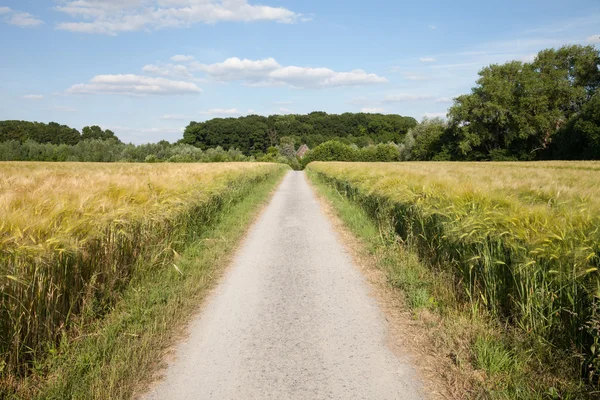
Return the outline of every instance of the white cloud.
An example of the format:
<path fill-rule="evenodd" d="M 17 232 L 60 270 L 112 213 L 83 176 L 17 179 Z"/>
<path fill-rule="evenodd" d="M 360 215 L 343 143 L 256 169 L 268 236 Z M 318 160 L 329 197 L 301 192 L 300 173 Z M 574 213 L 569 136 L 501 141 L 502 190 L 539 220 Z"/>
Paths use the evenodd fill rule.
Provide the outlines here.
<path fill-rule="evenodd" d="M 188 67 L 184 65 L 177 64 L 155 65 L 151 64 L 143 67 L 142 71 L 149 74 L 162 76 L 167 77 L 174 77 L 190 79 L 194 76 L 189 72 Z"/>
<path fill-rule="evenodd" d="M 383 113 L 386 111 L 382 108 L 376 108 L 378 107 L 373 108 L 365 107 L 366 108 L 361 108 L 360 112 L 365 113 Z"/>
<path fill-rule="evenodd" d="M 187 62 L 195 60 L 193 56 L 185 55 L 176 55 L 172 57 L 171 56 L 171 60 L 175 62 Z"/>
<path fill-rule="evenodd" d="M 240 59 L 236 57 L 227 59 L 223 62 L 208 65 L 196 63 L 190 67 L 205 72 L 212 78 L 218 81 L 228 82 L 233 81 L 243 81 L 250 86 L 281 86 L 286 85 L 299 88 L 314 87 L 329 87 L 352 86 L 383 83 L 387 82 L 386 78 L 371 74 L 359 69 L 348 72 L 337 72 L 327 68 L 315 68 L 291 66 L 282 66 L 273 58 L 258 60 Z"/>
<path fill-rule="evenodd" d="M 12 12 L 11 8 L 7 7 L 0 7 L 0 15 L 7 14 L 11 12 Z"/>
<path fill-rule="evenodd" d="M 212 24 L 223 21 L 238 22 L 273 21 L 284 23 L 293 23 L 300 19 L 301 15 L 285 8 L 249 4 L 247 0 L 116 0 L 65 0 L 55 9 L 79 20 L 75 22 L 65 22 L 57 24 L 59 29 L 83 33 L 91 33 L 113 35 L 123 32 L 146 30 L 155 30 L 163 28 L 187 27 L 197 23 L 203 23 Z"/>
<path fill-rule="evenodd" d="M 432 30 L 436 30 L 437 28 L 438 27 L 434 25 L 430 25 L 429 24 L 428 29 Z"/>
<path fill-rule="evenodd" d="M 54 106 L 49 109 L 53 111 L 66 112 L 74 112 L 78 111 L 74 108 L 66 106 Z"/>
<path fill-rule="evenodd" d="M 436 59 L 432 57 L 421 57 L 420 60 L 423 63 L 432 63 L 436 62 Z"/>
<path fill-rule="evenodd" d="M 89 83 L 74 85 L 66 91 L 70 94 L 114 94 L 137 95 L 167 95 L 196 94 L 203 91 L 193 82 L 177 81 L 159 77 L 154 78 L 130 74 L 118 75 L 98 75 L 91 79 Z"/>
<path fill-rule="evenodd" d="M 13 13 L 8 20 L 8 23 L 21 27 L 25 28 L 26 27 L 35 27 L 45 23 L 41 20 L 36 18 L 32 15 L 28 13 L 22 12 L 17 13 Z"/>
<path fill-rule="evenodd" d="M 435 99 L 435 102 L 438 103 L 450 103 L 454 101 L 453 98 L 449 97 L 442 97 Z"/>
<path fill-rule="evenodd" d="M 218 108 L 214 108 L 206 111 L 201 111 L 200 113 L 201 115 L 212 116 L 239 116 L 243 114 L 242 112 L 235 108 L 228 109 Z"/>
<path fill-rule="evenodd" d="M 598 35 L 593 35 L 587 38 L 587 42 L 591 44 L 600 44 L 600 34 L 596 34 Z"/>
<path fill-rule="evenodd" d="M 208 65 L 197 63 L 193 63 L 190 67 L 196 70 L 203 71 L 216 80 L 225 81 L 245 80 L 250 81 L 259 81 L 272 72 L 282 67 L 275 59 L 271 58 L 256 61 L 245 59 L 242 60 L 236 57 L 227 59 L 223 62 Z"/>
<path fill-rule="evenodd" d="M 176 114 L 165 114 L 160 117 L 161 120 L 184 120 L 191 119 L 184 115 Z"/>
<path fill-rule="evenodd" d="M 24 95 L 23 98 L 29 100 L 41 100 L 45 97 L 42 95 L 28 94 L 30 95 Z"/>
<path fill-rule="evenodd" d="M 433 100 L 433 96 L 427 95 L 402 94 L 397 94 L 393 95 L 389 95 L 384 98 L 384 103 L 407 102 L 422 101 Z"/>

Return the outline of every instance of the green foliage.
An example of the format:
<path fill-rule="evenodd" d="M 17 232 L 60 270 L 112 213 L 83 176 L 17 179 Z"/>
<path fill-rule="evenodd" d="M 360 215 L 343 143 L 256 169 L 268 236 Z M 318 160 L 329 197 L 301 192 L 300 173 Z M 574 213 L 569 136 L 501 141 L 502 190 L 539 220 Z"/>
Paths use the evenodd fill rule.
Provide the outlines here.
<path fill-rule="evenodd" d="M 22 143 L 28 140 L 35 141 L 39 143 L 63 144 L 74 145 L 78 143 L 81 139 L 79 131 L 64 125 L 60 125 L 54 121 L 48 124 L 36 122 L 9 120 L 7 121 L 0 121 L 0 142 L 15 140 Z"/>
<path fill-rule="evenodd" d="M 400 145 L 400 156 L 401 160 L 406 161 L 413 160 L 418 161 L 434 159 L 441 151 L 441 138 L 445 131 L 446 127 L 446 123 L 440 118 L 429 119 L 425 118 L 422 122 L 408 132 L 404 142 Z"/>
<path fill-rule="evenodd" d="M 594 154 L 593 150 L 578 150 L 574 154 L 556 150 L 560 129 L 573 117 L 579 114 L 600 86 L 600 52 L 592 46 L 573 45 L 555 49 L 544 50 L 538 54 L 533 63 L 511 62 L 501 65 L 492 65 L 479 72 L 480 77 L 471 94 L 459 96 L 449 111 L 452 133 L 459 159 L 477 160 L 484 159 L 510 159 L 529 160 L 549 157 L 553 153 L 566 158 L 576 158 L 578 153 Z M 574 130 L 573 124 L 560 134 L 567 137 Z M 580 118 L 590 117 L 589 113 Z M 589 125 L 583 130 L 590 131 Z"/>
<path fill-rule="evenodd" d="M 241 151 L 235 149 L 225 150 L 220 147 L 203 151 L 195 146 L 184 144 L 171 144 L 167 142 L 144 144 L 137 146 L 130 144 L 124 144 L 114 139 L 110 138 L 104 140 L 98 139 L 84 140 L 72 146 L 64 144 L 59 145 L 39 143 L 29 140 L 22 143 L 16 140 L 0 142 L 0 161 L 45 161 L 62 162 L 66 161 L 73 162 L 220 162 L 243 161 L 254 161 L 254 157 L 245 156 Z"/>
<path fill-rule="evenodd" d="M 568 159 L 572 159 L 595 160 L 600 159 L 600 91 L 597 91 L 590 101 L 583 106 L 581 112 L 572 117 L 566 125 L 556 134 L 555 145 L 552 153 L 553 158 Z"/>
<path fill-rule="evenodd" d="M 99 126 L 93 125 L 95 126 L 88 126 L 84 127 L 82 131 L 81 140 L 114 140 L 120 143 L 120 141 L 110 129 L 102 130 Z"/>
<path fill-rule="evenodd" d="M 203 149 L 218 146 L 225 148 L 236 147 L 248 155 L 266 151 L 269 146 L 281 145 L 287 156 L 291 156 L 290 147 L 304 143 L 312 148 L 332 139 L 343 141 L 363 147 L 375 143 L 400 142 L 408 130 L 416 125 L 414 118 L 395 115 L 370 114 L 360 113 L 329 114 L 322 112 L 314 112 L 307 115 L 277 115 L 266 117 L 254 115 L 237 118 L 218 118 L 203 122 L 190 122 L 184 133 L 183 143 L 192 144 Z"/>
<path fill-rule="evenodd" d="M 348 145 L 335 140 L 326 142 L 307 152 L 301 161 L 304 167 L 313 161 L 343 161 L 390 162 L 399 160 L 399 152 L 398 147 L 394 144 L 384 144 L 372 145 L 362 148 L 355 145 Z"/>

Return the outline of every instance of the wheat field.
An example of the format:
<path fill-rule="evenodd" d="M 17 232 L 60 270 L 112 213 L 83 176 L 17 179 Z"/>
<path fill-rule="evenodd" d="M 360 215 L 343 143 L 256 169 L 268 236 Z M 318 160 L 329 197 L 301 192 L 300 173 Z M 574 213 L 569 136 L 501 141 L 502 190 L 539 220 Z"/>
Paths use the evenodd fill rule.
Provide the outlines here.
<path fill-rule="evenodd" d="M 600 320 L 598 309 L 600 300 L 600 162 L 475 163 L 316 163 L 307 166 L 310 171 L 362 206 L 372 217 L 388 221 L 401 239 L 415 250 L 434 269 L 450 270 L 456 275 L 456 291 L 465 301 L 485 308 L 494 315 L 525 333 L 581 357 L 584 368 L 593 371 L 600 366 L 598 351 Z"/>
<path fill-rule="evenodd" d="M 281 165 L 262 163 L 163 164 L 0 163 L 0 327 L 0 374 L 23 374 L 41 356 L 68 332 L 107 312 L 119 293 L 135 275 L 138 269 L 176 268 L 171 261 L 180 249 L 200 234 L 204 226 L 216 218 L 225 203 L 238 201 L 255 185 L 287 168 Z"/>

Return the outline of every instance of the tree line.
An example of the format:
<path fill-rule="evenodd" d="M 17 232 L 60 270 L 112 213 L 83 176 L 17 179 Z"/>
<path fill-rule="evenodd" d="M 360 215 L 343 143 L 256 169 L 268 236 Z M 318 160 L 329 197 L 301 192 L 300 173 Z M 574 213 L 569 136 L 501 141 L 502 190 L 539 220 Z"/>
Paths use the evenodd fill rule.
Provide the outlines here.
<path fill-rule="evenodd" d="M 81 134 L 77 129 L 54 122 L 47 123 L 11 120 L 0 121 L 0 142 L 13 141 L 17 141 L 21 143 L 28 141 L 32 141 L 43 144 L 52 144 L 59 145 L 63 144 L 70 145 L 75 145 L 81 141 L 97 139 L 98 140 L 107 140 L 111 139 L 120 143 L 119 138 L 109 129 L 103 130 L 98 126 L 87 126 L 83 128 Z"/>
<path fill-rule="evenodd" d="M 183 143 L 194 145 L 203 149 L 219 146 L 239 149 L 247 155 L 260 155 L 265 153 L 269 147 L 279 146 L 283 140 L 291 140 L 295 145 L 306 144 L 312 149 L 322 143 L 335 139 L 347 144 L 354 144 L 360 147 L 382 143 L 401 142 L 409 130 L 417 125 L 415 118 L 396 115 L 390 115 L 359 113 L 329 114 L 322 112 L 313 112 L 306 115 L 274 115 L 267 117 L 256 115 L 234 118 L 217 118 L 202 122 L 192 121 L 184 131 Z"/>

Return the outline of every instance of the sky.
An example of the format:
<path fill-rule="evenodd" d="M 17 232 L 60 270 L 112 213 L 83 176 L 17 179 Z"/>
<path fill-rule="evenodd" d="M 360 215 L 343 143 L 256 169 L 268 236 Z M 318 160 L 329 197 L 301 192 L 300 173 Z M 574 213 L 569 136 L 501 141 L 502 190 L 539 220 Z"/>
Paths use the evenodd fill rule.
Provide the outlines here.
<path fill-rule="evenodd" d="M 162 140 L 177 141 L 188 122 L 253 114 L 268 115 L 324 111 L 329 113 L 362 112 L 394 113 L 417 118 L 445 115 L 454 97 L 469 92 L 476 82 L 478 70 L 488 65 L 512 60 L 531 61 L 539 50 L 569 44 L 600 45 L 600 0 L 531 0 L 480 1 L 320 0 L 0 0 L 0 120 L 54 121 L 80 129 L 90 124 L 113 130 L 123 141 L 137 144 Z"/>

